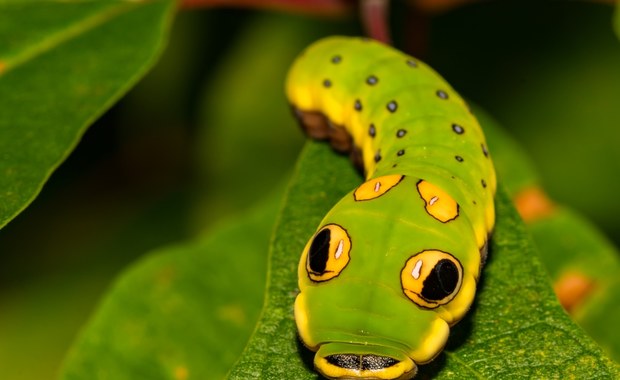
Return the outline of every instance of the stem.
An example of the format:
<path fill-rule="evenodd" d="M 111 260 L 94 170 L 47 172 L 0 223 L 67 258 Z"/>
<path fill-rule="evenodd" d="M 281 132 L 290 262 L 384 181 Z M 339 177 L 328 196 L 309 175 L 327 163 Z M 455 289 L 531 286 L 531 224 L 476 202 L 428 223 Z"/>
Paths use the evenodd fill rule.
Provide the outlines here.
<path fill-rule="evenodd" d="M 391 44 L 391 39 L 389 31 L 389 22 L 388 18 L 389 14 L 389 0 L 361 0 L 360 10 L 362 22 L 367 35 L 372 38 L 387 44 Z"/>

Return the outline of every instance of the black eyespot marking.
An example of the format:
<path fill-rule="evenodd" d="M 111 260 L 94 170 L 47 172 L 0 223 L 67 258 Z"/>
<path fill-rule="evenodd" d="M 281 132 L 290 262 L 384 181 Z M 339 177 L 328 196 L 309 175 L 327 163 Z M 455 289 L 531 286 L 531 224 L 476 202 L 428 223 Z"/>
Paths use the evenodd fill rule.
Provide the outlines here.
<path fill-rule="evenodd" d="M 397 164 L 393 164 L 392 167 L 393 168 L 397 167 Z"/>
<path fill-rule="evenodd" d="M 396 134 L 397 137 L 400 138 L 401 138 L 406 135 L 407 131 L 404 129 L 399 129 Z"/>
<path fill-rule="evenodd" d="M 417 62 L 412 59 L 408 59 L 406 62 L 408 66 L 413 67 L 418 67 Z"/>
<path fill-rule="evenodd" d="M 439 260 L 428 276 L 424 281 L 421 295 L 426 299 L 432 301 L 439 301 L 452 294 L 458 285 L 459 277 L 459 273 L 458 269 L 454 263 L 447 259 Z"/>
<path fill-rule="evenodd" d="M 351 239 L 346 230 L 342 226 L 335 224 L 327 224 L 320 229 L 312 238 L 306 250 L 304 251 L 306 272 L 310 280 L 314 282 L 325 282 L 339 276 L 346 267 L 350 261 L 350 252 L 352 244 Z"/>
<path fill-rule="evenodd" d="M 368 132 L 371 137 L 375 137 L 376 135 L 376 129 L 374 124 L 370 124 Z"/>
<path fill-rule="evenodd" d="M 325 272 L 326 267 L 329 256 L 329 249 L 330 237 L 331 233 L 329 229 L 325 228 L 316 235 L 312 243 L 308 253 L 308 261 L 309 267 L 313 272 L 317 274 L 321 274 Z"/>
<path fill-rule="evenodd" d="M 452 128 L 455 133 L 458 134 L 463 134 L 465 131 L 463 127 L 457 124 L 452 124 Z"/>
<path fill-rule="evenodd" d="M 323 86 L 327 88 L 331 87 L 332 86 L 332 82 L 328 79 L 325 79 L 323 82 Z"/>
<path fill-rule="evenodd" d="M 485 180 L 483 179 L 482 178 L 481 183 L 482 187 L 485 188 L 487 187 L 487 184 Z"/>
<path fill-rule="evenodd" d="M 374 161 L 377 162 L 379 162 L 380 161 L 382 157 L 381 158 L 380 150 L 378 150 L 375 155 L 374 157 Z"/>
<path fill-rule="evenodd" d="M 378 78 L 376 76 L 372 75 L 371 75 L 366 79 L 366 83 L 370 85 L 374 85 L 378 83 Z"/>
<path fill-rule="evenodd" d="M 404 155 L 405 151 L 406 150 L 402 149 L 397 152 L 397 156 L 401 156 Z"/>
<path fill-rule="evenodd" d="M 448 99 L 448 95 L 445 91 L 441 90 L 437 90 L 436 93 L 437 96 L 442 99 Z"/>
<path fill-rule="evenodd" d="M 392 112 L 393 113 L 397 110 L 398 106 L 397 102 L 393 100 L 389 102 L 388 101 L 387 107 L 388 111 Z"/>
<path fill-rule="evenodd" d="M 341 62 L 342 58 L 340 55 L 336 55 L 332 57 L 331 60 L 332 63 L 337 64 Z"/>
<path fill-rule="evenodd" d="M 484 144 L 481 144 L 483 155 L 484 153 L 484 156 L 488 158 L 489 154 L 487 148 Z"/>
<path fill-rule="evenodd" d="M 362 110 L 362 104 L 360 100 L 358 99 L 355 100 L 354 108 L 355 110 L 360 111 Z"/>
<path fill-rule="evenodd" d="M 463 162 L 464 160 L 461 156 L 457 155 L 456 154 L 455 159 L 459 162 Z"/>
<path fill-rule="evenodd" d="M 476 205 L 477 205 L 477 203 L 474 199 L 473 201 L 473 204 Z"/>

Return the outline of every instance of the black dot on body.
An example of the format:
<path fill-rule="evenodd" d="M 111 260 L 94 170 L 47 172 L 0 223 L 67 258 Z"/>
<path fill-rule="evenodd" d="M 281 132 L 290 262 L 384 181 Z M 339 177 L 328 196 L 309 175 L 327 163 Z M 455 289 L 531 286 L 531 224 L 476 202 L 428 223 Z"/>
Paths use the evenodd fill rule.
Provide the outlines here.
<path fill-rule="evenodd" d="M 374 161 L 377 162 L 379 162 L 380 161 L 382 157 L 381 158 L 380 150 L 378 150 L 375 155 L 374 157 Z"/>
<path fill-rule="evenodd" d="M 406 62 L 408 66 L 412 67 L 416 67 L 418 66 L 416 61 L 412 59 L 408 59 Z"/>
<path fill-rule="evenodd" d="M 437 96 L 442 99 L 448 99 L 448 95 L 445 91 L 441 90 L 437 90 L 436 93 Z"/>
<path fill-rule="evenodd" d="M 388 111 L 392 112 L 393 113 L 397 110 L 398 106 L 397 102 L 393 100 L 387 103 L 387 107 Z"/>
<path fill-rule="evenodd" d="M 402 149 L 397 152 L 397 156 L 401 156 L 404 155 L 405 151 L 406 150 Z"/>
<path fill-rule="evenodd" d="M 461 156 L 457 155 L 456 154 L 455 159 L 459 162 L 463 162 L 464 160 Z"/>
<path fill-rule="evenodd" d="M 362 104 L 360 100 L 358 99 L 356 99 L 354 105 L 354 109 L 358 111 L 361 111 L 362 109 Z"/>
<path fill-rule="evenodd" d="M 376 76 L 372 75 L 366 79 L 366 83 L 370 85 L 374 85 L 378 83 L 378 78 Z"/>
<path fill-rule="evenodd" d="M 342 58 L 340 55 L 336 55 L 332 57 L 331 60 L 332 63 L 337 64 L 341 62 Z"/>
<path fill-rule="evenodd" d="M 487 184 L 485 180 L 483 179 L 482 178 L 481 183 L 482 187 L 485 188 L 487 187 Z"/>
<path fill-rule="evenodd" d="M 463 127 L 457 124 L 452 124 L 452 129 L 455 133 L 459 134 L 463 134 L 465 131 Z"/>
<path fill-rule="evenodd" d="M 370 124 L 368 131 L 368 132 L 371 137 L 375 137 L 376 135 L 376 129 L 374 125 L 375 124 Z"/>
<path fill-rule="evenodd" d="M 487 149 L 485 145 L 483 144 L 481 144 L 483 155 L 484 153 L 484 156 L 488 158 L 489 154 Z"/>
<path fill-rule="evenodd" d="M 325 79 L 323 82 L 323 86 L 327 88 L 331 87 L 332 86 L 332 82 L 328 79 Z"/>
<path fill-rule="evenodd" d="M 400 138 L 401 138 L 406 135 L 407 131 L 404 129 L 399 129 L 396 134 L 397 137 Z"/>

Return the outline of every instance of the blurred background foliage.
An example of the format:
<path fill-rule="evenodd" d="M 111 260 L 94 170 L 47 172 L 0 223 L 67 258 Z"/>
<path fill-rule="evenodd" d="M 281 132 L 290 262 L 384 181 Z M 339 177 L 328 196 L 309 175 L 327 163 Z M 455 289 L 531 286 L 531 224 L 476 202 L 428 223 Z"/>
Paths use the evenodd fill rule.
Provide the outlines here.
<path fill-rule="evenodd" d="M 179 12 L 166 51 L 155 68 L 143 80 L 89 129 L 79 146 L 51 178 L 37 200 L 0 232 L 0 379 L 45 379 L 57 372 L 64 354 L 113 278 L 130 263 L 152 249 L 205 234 L 222 221 L 238 214 L 278 189 L 288 176 L 304 139 L 290 113 L 283 94 L 284 73 L 294 57 L 307 44 L 323 35 L 363 33 L 355 14 L 328 18 L 275 12 L 222 8 Z M 585 214 L 620 246 L 620 204 L 615 196 L 620 192 L 620 68 L 620 47 L 611 23 L 613 9 L 610 5 L 582 2 L 478 2 L 429 16 L 394 1 L 391 14 L 395 45 L 421 58 L 441 73 L 459 92 L 495 116 L 522 143 L 538 167 L 544 185 L 553 198 Z"/>

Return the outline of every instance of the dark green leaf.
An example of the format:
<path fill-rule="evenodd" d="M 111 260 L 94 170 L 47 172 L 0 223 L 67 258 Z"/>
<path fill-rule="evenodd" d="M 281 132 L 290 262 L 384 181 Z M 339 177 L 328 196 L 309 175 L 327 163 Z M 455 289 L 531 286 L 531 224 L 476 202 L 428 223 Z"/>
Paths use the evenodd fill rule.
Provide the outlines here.
<path fill-rule="evenodd" d="M 206 237 L 194 242 L 162 250 L 149 256 L 121 275 L 72 349 L 66 361 L 62 377 L 67 380 L 82 379 L 86 380 L 107 379 L 113 380 L 132 379 L 220 379 L 234 362 L 243 348 L 255 324 L 262 304 L 267 260 L 266 255 L 269 238 L 280 197 L 273 197 L 258 209 L 243 218 L 219 227 Z"/>
<path fill-rule="evenodd" d="M 0 164 L 0 228 L 28 205 L 34 198 L 53 171 L 73 149 L 88 126 L 108 108 L 140 78 L 152 64 L 162 48 L 174 9 L 175 2 L 167 0 L 136 2 L 114 1 L 64 2 L 0 2 L 0 151 L 2 155 Z"/>
<path fill-rule="evenodd" d="M 580 214 L 562 206 L 558 206 L 546 217 L 528 221 L 526 226 L 536 245 L 542 262 L 554 283 L 561 281 L 562 277 L 568 274 L 577 274 L 591 283 L 591 289 L 581 302 L 571 307 L 571 317 L 615 359 L 620 358 L 620 337 L 613 321 L 620 319 L 620 281 L 617 276 L 620 271 L 620 257 L 618 251 L 608 239 Z M 520 146 L 487 114 L 477 107 L 472 107 L 484 129 L 498 175 L 499 180 L 513 197 L 526 188 L 542 188 L 534 164 Z"/>
<path fill-rule="evenodd" d="M 557 208 L 552 215 L 529 224 L 528 228 L 541 254 L 541 259 L 550 275 L 556 280 L 566 273 L 576 273 L 592 281 L 592 288 L 583 301 L 572 308 L 572 318 L 616 360 L 620 357 L 620 331 L 615 327 L 616 321 L 620 320 L 620 263 L 617 250 L 603 234 L 581 216 L 566 208 Z"/>
<path fill-rule="evenodd" d="M 491 256 L 483 275 L 478 297 L 473 309 L 466 318 L 454 327 L 447 349 L 431 364 L 421 367 L 421 376 L 433 376 L 437 378 L 614 378 L 620 375 L 618 369 L 584 333 L 572 323 L 555 299 L 546 273 L 542 267 L 521 222 L 503 189 L 497 199 L 497 215 L 498 219 L 491 249 Z M 276 230 L 271 250 L 270 272 L 266 302 L 258 327 L 240 360 L 232 370 L 230 379 L 273 379 L 280 378 L 311 379 L 317 377 L 311 368 L 311 355 L 297 342 L 292 307 L 297 287 L 296 271 L 298 258 L 305 243 L 324 214 L 337 200 L 360 181 L 346 159 L 337 159 L 327 146 L 315 143 L 309 143 L 301 158 Z"/>

